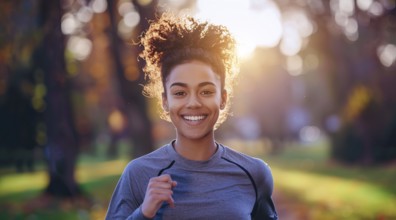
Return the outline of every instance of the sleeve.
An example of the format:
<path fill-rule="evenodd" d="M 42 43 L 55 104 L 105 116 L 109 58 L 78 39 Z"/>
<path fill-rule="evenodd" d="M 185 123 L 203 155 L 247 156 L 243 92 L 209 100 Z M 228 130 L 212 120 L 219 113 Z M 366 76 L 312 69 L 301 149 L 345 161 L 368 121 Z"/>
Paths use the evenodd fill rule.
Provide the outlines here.
<path fill-rule="evenodd" d="M 139 177 L 131 178 L 131 173 L 134 173 L 132 169 L 132 165 L 130 163 L 125 169 L 120 178 L 113 193 L 107 212 L 105 220 L 115 220 L 119 219 L 126 220 L 124 219 L 133 220 L 147 220 L 148 218 L 144 217 L 141 211 L 140 205 L 143 198 L 139 195 L 138 182 L 135 180 L 140 178 Z"/>
<path fill-rule="evenodd" d="M 277 220 L 278 218 L 277 212 L 274 204 L 272 199 L 273 185 L 273 180 L 272 173 L 269 166 L 261 160 L 259 160 L 259 164 L 256 178 L 257 184 L 257 200 L 255 206 L 255 211 L 252 216 L 252 219 L 257 220 Z"/>

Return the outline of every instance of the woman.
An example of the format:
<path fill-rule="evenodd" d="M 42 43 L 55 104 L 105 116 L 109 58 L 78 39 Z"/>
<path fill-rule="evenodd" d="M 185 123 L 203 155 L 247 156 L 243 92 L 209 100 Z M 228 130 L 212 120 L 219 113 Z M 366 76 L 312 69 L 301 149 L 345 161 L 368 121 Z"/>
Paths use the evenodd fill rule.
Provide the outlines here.
<path fill-rule="evenodd" d="M 198 21 L 191 17 L 175 17 L 169 14 L 163 14 L 157 21 L 153 22 L 141 40 L 144 50 L 140 56 L 146 60 L 145 74 L 149 81 L 143 90 L 147 96 L 160 98 L 164 113 L 164 117 L 170 119 L 176 130 L 175 140 L 151 153 L 131 161 L 125 169 L 117 185 L 110 203 L 106 219 L 273 219 L 277 219 L 277 214 L 271 198 L 273 187 L 273 181 L 270 169 L 263 161 L 237 152 L 216 142 L 214 136 L 214 129 L 226 119 L 230 101 L 227 101 L 231 95 L 231 85 L 236 72 L 235 41 L 229 32 L 225 27 Z"/>

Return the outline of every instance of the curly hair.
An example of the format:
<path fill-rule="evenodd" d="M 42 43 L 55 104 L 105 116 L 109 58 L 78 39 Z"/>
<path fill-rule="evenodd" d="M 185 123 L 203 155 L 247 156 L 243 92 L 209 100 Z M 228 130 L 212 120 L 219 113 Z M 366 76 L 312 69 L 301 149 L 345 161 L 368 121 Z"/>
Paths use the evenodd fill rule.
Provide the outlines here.
<path fill-rule="evenodd" d="M 166 79 L 173 67 L 180 64 L 193 60 L 198 60 L 211 66 L 215 72 L 220 76 L 222 89 L 226 89 L 229 99 L 232 97 L 232 85 L 237 74 L 237 68 L 238 64 L 235 51 L 236 47 L 235 40 L 229 31 L 225 26 L 211 24 L 207 22 L 202 22 L 190 16 L 178 16 L 168 13 L 164 13 L 155 21 L 151 21 L 149 28 L 141 37 L 140 42 L 144 48 L 140 55 L 146 62 L 146 66 L 144 67 L 145 77 L 147 81 L 143 89 L 143 94 L 149 97 L 153 97 L 158 98 L 160 104 L 163 93 L 166 93 L 165 88 Z M 228 100 L 227 104 L 221 112 L 216 126 L 220 125 L 223 121 L 227 118 L 231 102 Z M 164 111 L 161 118 L 169 121 L 169 117 Z"/>

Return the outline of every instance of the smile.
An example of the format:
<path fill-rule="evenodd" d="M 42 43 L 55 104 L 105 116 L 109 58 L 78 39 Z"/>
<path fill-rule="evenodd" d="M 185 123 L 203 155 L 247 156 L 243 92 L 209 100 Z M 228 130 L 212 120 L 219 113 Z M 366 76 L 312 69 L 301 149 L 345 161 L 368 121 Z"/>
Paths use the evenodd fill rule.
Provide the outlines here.
<path fill-rule="evenodd" d="M 202 120 L 206 118 L 206 116 L 202 115 L 198 115 L 200 116 L 183 116 L 184 119 L 190 121 L 198 121 Z"/>

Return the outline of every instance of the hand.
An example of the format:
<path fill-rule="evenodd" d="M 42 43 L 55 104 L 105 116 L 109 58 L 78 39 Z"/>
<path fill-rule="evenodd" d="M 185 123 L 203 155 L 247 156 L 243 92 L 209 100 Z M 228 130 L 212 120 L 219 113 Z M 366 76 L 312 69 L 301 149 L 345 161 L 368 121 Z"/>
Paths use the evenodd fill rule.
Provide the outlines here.
<path fill-rule="evenodd" d="M 163 202 L 167 202 L 170 206 L 170 207 L 174 207 L 174 201 L 172 197 L 173 191 L 172 189 L 177 185 L 177 182 L 172 180 L 169 174 L 163 174 L 163 175 L 156 177 L 151 178 L 148 184 L 144 200 L 142 204 L 142 212 L 145 217 L 152 218 L 154 217 L 161 206 Z"/>

